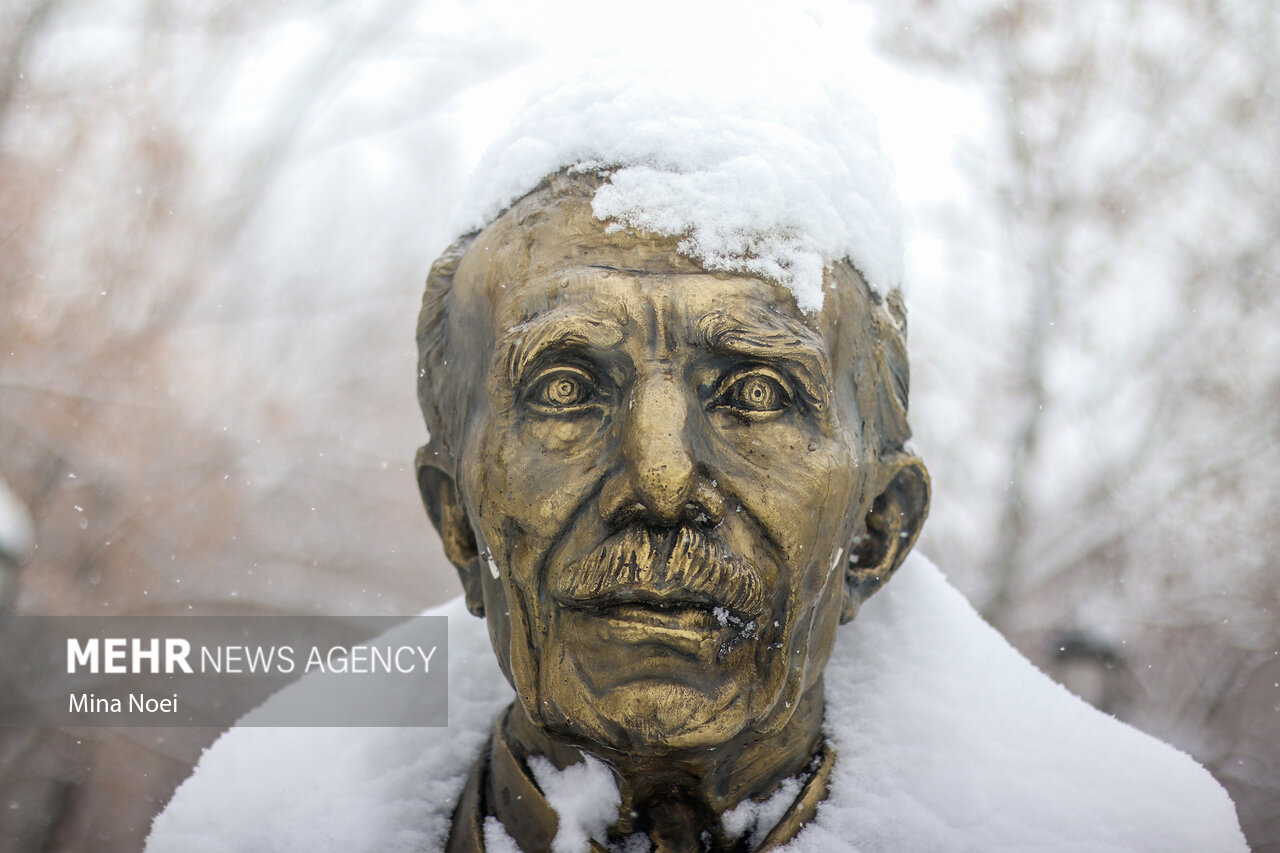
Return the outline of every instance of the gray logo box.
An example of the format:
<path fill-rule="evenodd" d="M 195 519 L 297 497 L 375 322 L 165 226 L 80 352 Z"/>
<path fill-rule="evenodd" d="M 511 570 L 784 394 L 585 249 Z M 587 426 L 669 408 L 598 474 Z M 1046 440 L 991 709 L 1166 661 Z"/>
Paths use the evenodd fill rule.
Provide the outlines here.
<path fill-rule="evenodd" d="M 443 726 L 448 724 L 448 635 L 445 616 L 373 617 L 259 614 L 102 617 L 46 617 L 17 613 L 0 625 L 0 726 L 95 726 L 128 727 L 165 726 Z"/>

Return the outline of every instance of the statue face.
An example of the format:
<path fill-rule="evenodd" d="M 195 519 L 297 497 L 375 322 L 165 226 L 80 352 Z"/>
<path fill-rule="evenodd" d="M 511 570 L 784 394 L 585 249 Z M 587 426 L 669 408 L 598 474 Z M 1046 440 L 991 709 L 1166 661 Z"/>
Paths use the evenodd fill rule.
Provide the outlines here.
<path fill-rule="evenodd" d="M 674 241 L 607 232 L 582 198 L 550 204 L 533 196 L 482 231 L 464 256 L 454 277 L 450 334 L 474 363 L 466 433 L 458 441 L 458 500 L 479 551 L 463 577 L 481 597 L 496 653 L 531 719 L 562 738 L 635 752 L 702 748 L 726 743 L 743 732 L 769 733 L 786 724 L 804 691 L 815 684 L 828 658 L 847 598 L 846 560 L 883 485 L 885 467 L 867 448 L 851 376 L 859 353 L 857 310 L 865 311 L 866 296 L 829 292 L 821 316 L 804 316 L 786 289 L 750 276 L 708 272 L 676 253 Z"/>

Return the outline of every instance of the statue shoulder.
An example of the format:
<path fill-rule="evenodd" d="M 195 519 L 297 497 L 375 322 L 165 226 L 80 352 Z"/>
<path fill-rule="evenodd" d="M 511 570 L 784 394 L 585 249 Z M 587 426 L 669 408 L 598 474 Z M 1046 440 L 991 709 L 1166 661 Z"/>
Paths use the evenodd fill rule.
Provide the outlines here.
<path fill-rule="evenodd" d="M 1089 706 L 1041 673 L 989 626 L 926 558 L 912 555 L 889 585 L 866 603 L 857 620 L 844 627 L 826 674 L 827 729 L 839 753 L 828 804 L 820 812 L 810 844 L 853 838 L 865 849 L 921 850 L 952 849 L 1067 851 L 1089 849 L 1189 851 L 1248 851 L 1232 803 L 1220 785 L 1188 755 Z"/>
<path fill-rule="evenodd" d="M 512 694 L 493 658 L 484 622 L 467 613 L 460 598 L 427 613 L 449 617 L 449 727 L 393 728 L 274 728 L 241 726 L 230 729 L 203 755 L 196 768 L 155 821 L 146 848 L 147 853 L 263 853 L 306 850 L 312 853 L 443 849 L 453 809 L 471 767 L 499 711 L 511 701 Z"/>

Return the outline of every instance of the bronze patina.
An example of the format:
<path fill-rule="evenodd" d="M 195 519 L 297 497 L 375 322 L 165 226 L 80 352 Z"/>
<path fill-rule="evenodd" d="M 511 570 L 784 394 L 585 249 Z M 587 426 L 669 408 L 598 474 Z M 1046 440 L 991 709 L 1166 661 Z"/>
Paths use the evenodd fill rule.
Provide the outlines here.
<path fill-rule="evenodd" d="M 914 543 L 928 509 L 929 483 L 925 466 L 907 447 L 905 317 L 898 294 L 876 295 L 846 260 L 828 264 L 821 312 L 804 314 L 786 287 L 749 275 L 707 270 L 677 251 L 677 240 L 614 228 L 592 215 L 591 198 L 607 175 L 563 172 L 552 176 L 480 231 L 457 242 L 433 265 L 419 323 L 420 399 L 432 440 L 419 453 L 417 469 L 423 500 L 462 581 L 470 611 L 486 619 L 494 651 L 518 698 L 499 721 L 454 817 L 450 850 L 482 849 L 481 820 L 494 815 L 525 851 L 550 850 L 557 822 L 529 773 L 529 759 L 541 755 L 560 769 L 591 755 L 613 769 L 622 802 L 609 842 L 644 832 L 657 851 L 749 850 L 749 841 L 726 832 L 721 817 L 743 801 L 768 799 L 789 778 L 801 778 L 801 791 L 780 822 L 757 833 L 756 850 L 784 843 L 813 813 L 836 755 L 823 740 L 823 671 L 839 627 L 896 569 Z"/>

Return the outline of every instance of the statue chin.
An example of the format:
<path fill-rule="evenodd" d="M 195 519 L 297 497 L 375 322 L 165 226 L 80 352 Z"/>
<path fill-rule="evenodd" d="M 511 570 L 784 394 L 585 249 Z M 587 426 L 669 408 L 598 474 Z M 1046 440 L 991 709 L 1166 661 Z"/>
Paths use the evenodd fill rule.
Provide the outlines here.
<path fill-rule="evenodd" d="M 692 614 L 586 616 L 572 610 L 553 613 L 544 631 L 520 633 L 528 642 L 511 648 L 516 689 L 529 720 L 547 734 L 586 749 L 594 747 L 634 755 L 668 755 L 715 748 L 738 742 L 748 731 L 752 737 L 767 736 L 785 728 L 799 706 L 801 671 L 776 665 L 789 656 L 773 656 L 773 666 L 760 668 L 759 643 L 768 646 L 774 634 L 730 643 L 735 627 L 705 626 Z M 556 654 L 537 653 L 535 637 Z M 648 624 L 657 618 L 661 626 Z"/>
<path fill-rule="evenodd" d="M 725 695 L 708 695 L 702 690 L 678 684 L 643 683 L 621 688 L 599 697 L 583 691 L 565 691 L 563 681 L 560 689 L 543 693 L 543 699 L 536 701 L 540 711 L 533 718 L 545 730 L 587 748 L 594 745 L 629 754 L 665 754 L 716 747 L 732 741 L 747 725 L 746 703 L 736 691 L 724 691 Z"/>

